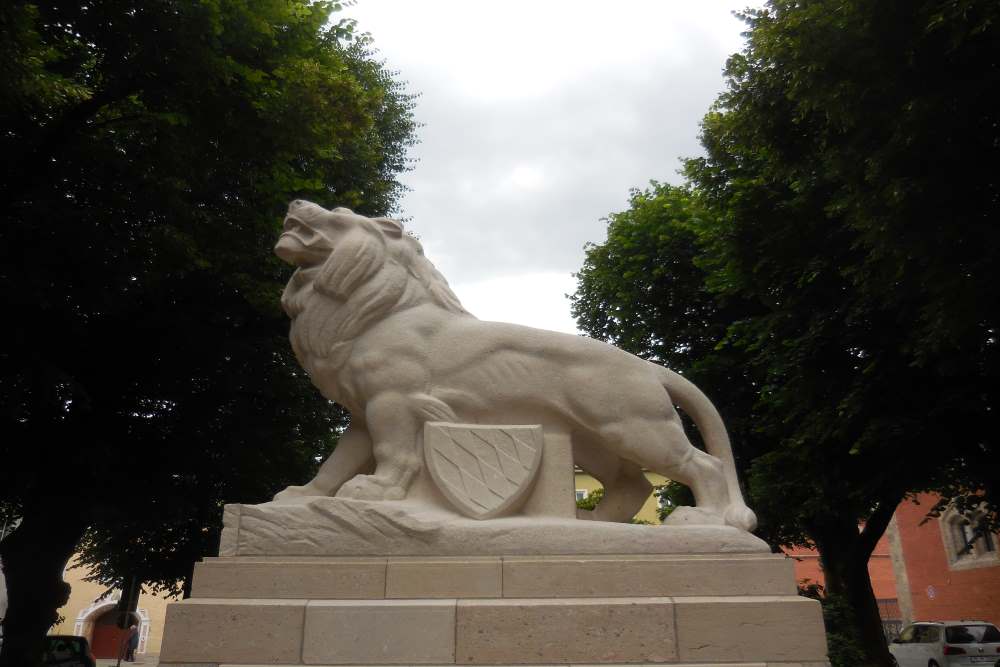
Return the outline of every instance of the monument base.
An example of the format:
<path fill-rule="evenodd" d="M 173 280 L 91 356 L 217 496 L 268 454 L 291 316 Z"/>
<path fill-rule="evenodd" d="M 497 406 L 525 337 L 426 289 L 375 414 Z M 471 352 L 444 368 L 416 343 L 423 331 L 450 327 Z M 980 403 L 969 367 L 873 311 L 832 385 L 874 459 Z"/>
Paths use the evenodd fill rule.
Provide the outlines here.
<path fill-rule="evenodd" d="M 311 497 L 256 505 L 226 505 L 220 556 L 453 556 L 617 554 L 626 550 L 631 554 L 770 553 L 769 545 L 750 533 L 725 525 L 684 525 L 656 526 L 577 520 L 575 504 L 562 517 L 553 513 L 482 520 L 471 519 L 433 504 L 408 501 L 365 501 L 328 497 Z"/>
<path fill-rule="evenodd" d="M 278 665 L 550 665 L 647 664 L 743 667 L 827 667 L 826 647 L 819 603 L 797 596 L 791 562 L 781 555 L 766 553 L 691 555 L 513 555 L 498 557 L 334 557 L 246 556 L 210 558 L 196 565 L 191 599 L 169 605 L 160 661 L 162 667 Z"/>

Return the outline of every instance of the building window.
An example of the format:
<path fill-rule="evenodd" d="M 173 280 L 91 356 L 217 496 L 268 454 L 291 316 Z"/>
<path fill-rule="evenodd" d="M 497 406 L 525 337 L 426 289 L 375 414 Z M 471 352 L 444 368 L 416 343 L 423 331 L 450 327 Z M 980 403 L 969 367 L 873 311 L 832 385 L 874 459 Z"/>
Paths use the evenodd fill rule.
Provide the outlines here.
<path fill-rule="evenodd" d="M 585 489 L 576 489 L 575 494 L 577 501 L 581 501 L 586 499 L 588 495 L 588 491 Z"/>
<path fill-rule="evenodd" d="M 984 516 L 980 512 L 969 515 L 961 514 L 953 509 L 947 509 L 940 518 L 942 536 L 951 569 L 965 569 L 1000 565 L 996 544 L 996 536 L 984 529 Z"/>
<path fill-rule="evenodd" d="M 904 625 L 898 599 L 896 598 L 876 599 L 878 605 L 880 617 L 881 617 L 883 630 L 887 640 L 890 641 L 899 637 Z"/>
<path fill-rule="evenodd" d="M 974 532 L 970 521 L 964 517 L 960 516 L 956 516 L 951 519 L 950 524 L 954 538 L 954 542 L 953 546 L 956 558 L 962 558 L 974 554 Z"/>

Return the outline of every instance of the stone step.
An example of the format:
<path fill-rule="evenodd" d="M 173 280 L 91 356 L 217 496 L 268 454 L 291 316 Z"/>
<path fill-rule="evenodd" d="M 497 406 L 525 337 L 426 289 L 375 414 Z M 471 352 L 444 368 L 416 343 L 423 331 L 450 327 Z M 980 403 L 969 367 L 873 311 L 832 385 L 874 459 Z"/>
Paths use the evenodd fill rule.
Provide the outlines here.
<path fill-rule="evenodd" d="M 816 601 L 792 595 L 778 596 L 653 597 L 360 600 L 189 599 L 169 606 L 160 660 L 163 666 L 183 664 L 382 665 L 444 665 L 641 664 L 682 665 L 825 664 L 826 650 L 820 606 Z"/>
<path fill-rule="evenodd" d="M 759 662 L 749 663 L 745 662 L 735 663 L 674 663 L 669 667 L 829 667 L 829 662 L 804 662 L 773 662 L 767 663 Z M 218 667 L 273 667 L 273 665 L 223 663 Z M 532 665 L 532 667 L 593 667 L 589 665 L 558 665 L 553 664 L 545 665 Z M 362 667 L 357 665 L 324 665 L 320 666 L 292 665 L 288 667 Z M 366 667 L 402 667 L 399 665 L 363 666 Z M 630 667 L 651 667 L 651 665 L 639 663 Z M 503 665 L 490 665 L 485 667 L 508 667 Z M 444 665 L 437 666 L 432 665 L 420 667 L 446 667 Z M 159 663 L 164 667 L 173 667 L 164 663 Z M 178 667 L 188 667 L 177 663 L 173 663 Z M 454 667 L 449 664 L 447 667 Z"/>
<path fill-rule="evenodd" d="M 241 557 L 210 558 L 195 565 L 192 594 L 194 598 L 350 599 L 641 597 L 768 595 L 794 595 L 796 591 L 792 561 L 777 554 L 648 556 L 566 556 L 333 558 L 263 558 Z"/>

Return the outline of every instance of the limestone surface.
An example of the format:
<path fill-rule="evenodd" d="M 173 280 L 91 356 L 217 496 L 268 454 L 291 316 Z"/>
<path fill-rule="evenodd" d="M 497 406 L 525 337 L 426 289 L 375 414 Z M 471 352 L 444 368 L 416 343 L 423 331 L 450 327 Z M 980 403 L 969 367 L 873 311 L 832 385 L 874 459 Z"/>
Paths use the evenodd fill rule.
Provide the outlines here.
<path fill-rule="evenodd" d="M 315 557 L 219 557 L 196 565 L 192 598 L 169 606 L 161 666 L 282 664 L 291 665 L 652 665 L 736 667 L 827 667 L 820 603 L 796 595 L 790 561 L 779 554 L 670 555 L 319 558 Z M 268 578 L 289 586 L 262 585 Z"/>
<path fill-rule="evenodd" d="M 226 515 L 223 541 L 230 549 L 219 553 L 224 556 L 432 556 L 568 554 L 667 554 L 768 553 L 767 544 L 753 535 L 731 526 L 715 525 L 650 526 L 577 520 L 573 518 L 513 516 L 481 521 L 433 506 L 401 501 L 360 501 L 340 498 L 319 497 L 290 502 L 244 505 Z"/>
<path fill-rule="evenodd" d="M 642 472 L 646 468 L 690 486 L 695 495 L 699 522 L 752 530 L 757 520 L 742 498 L 727 434 L 718 412 L 702 392 L 680 375 L 596 340 L 509 324 L 480 321 L 465 310 L 415 238 L 405 233 L 399 221 L 361 216 L 341 207 L 330 211 L 307 201 L 291 203 L 275 253 L 296 268 L 282 296 L 282 305 L 292 320 L 290 339 L 297 357 L 323 395 L 351 410 L 351 427 L 312 482 L 284 490 L 277 499 L 316 496 L 362 501 L 421 501 L 412 490 L 429 460 L 440 501 L 468 517 L 485 520 L 517 515 L 531 482 L 533 461 L 499 459 L 495 469 L 488 469 L 480 441 L 501 447 L 500 433 L 467 430 L 462 438 L 470 447 L 447 445 L 452 461 L 436 445 L 428 451 L 425 433 L 426 424 L 536 426 L 548 437 L 569 439 L 573 463 L 600 480 L 606 496 L 590 518 L 622 522 L 632 518 L 651 491 Z M 675 404 L 693 417 L 709 452 L 693 448 L 684 431 Z"/>
<path fill-rule="evenodd" d="M 424 453 L 428 471 L 438 488 L 459 511 L 472 518 L 483 519 L 508 514 L 523 501 L 534 482 L 542 460 L 543 436 L 541 426 L 504 426 L 458 425 L 430 421 L 424 428 Z"/>

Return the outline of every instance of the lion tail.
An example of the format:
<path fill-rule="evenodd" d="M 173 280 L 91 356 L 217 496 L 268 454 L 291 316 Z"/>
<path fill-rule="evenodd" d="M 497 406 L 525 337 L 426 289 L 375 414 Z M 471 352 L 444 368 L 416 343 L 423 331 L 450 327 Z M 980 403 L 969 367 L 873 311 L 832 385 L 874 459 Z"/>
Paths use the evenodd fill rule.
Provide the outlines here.
<path fill-rule="evenodd" d="M 709 453 L 717 458 L 722 462 L 729 495 L 729 502 L 724 518 L 727 524 L 749 531 L 753 530 L 757 524 L 756 516 L 745 503 L 737 475 L 731 443 L 722 419 L 715 407 L 703 392 L 687 379 L 673 371 L 661 367 L 663 372 L 661 376 L 663 385 L 672 399 L 693 419 L 699 430 Z"/>

